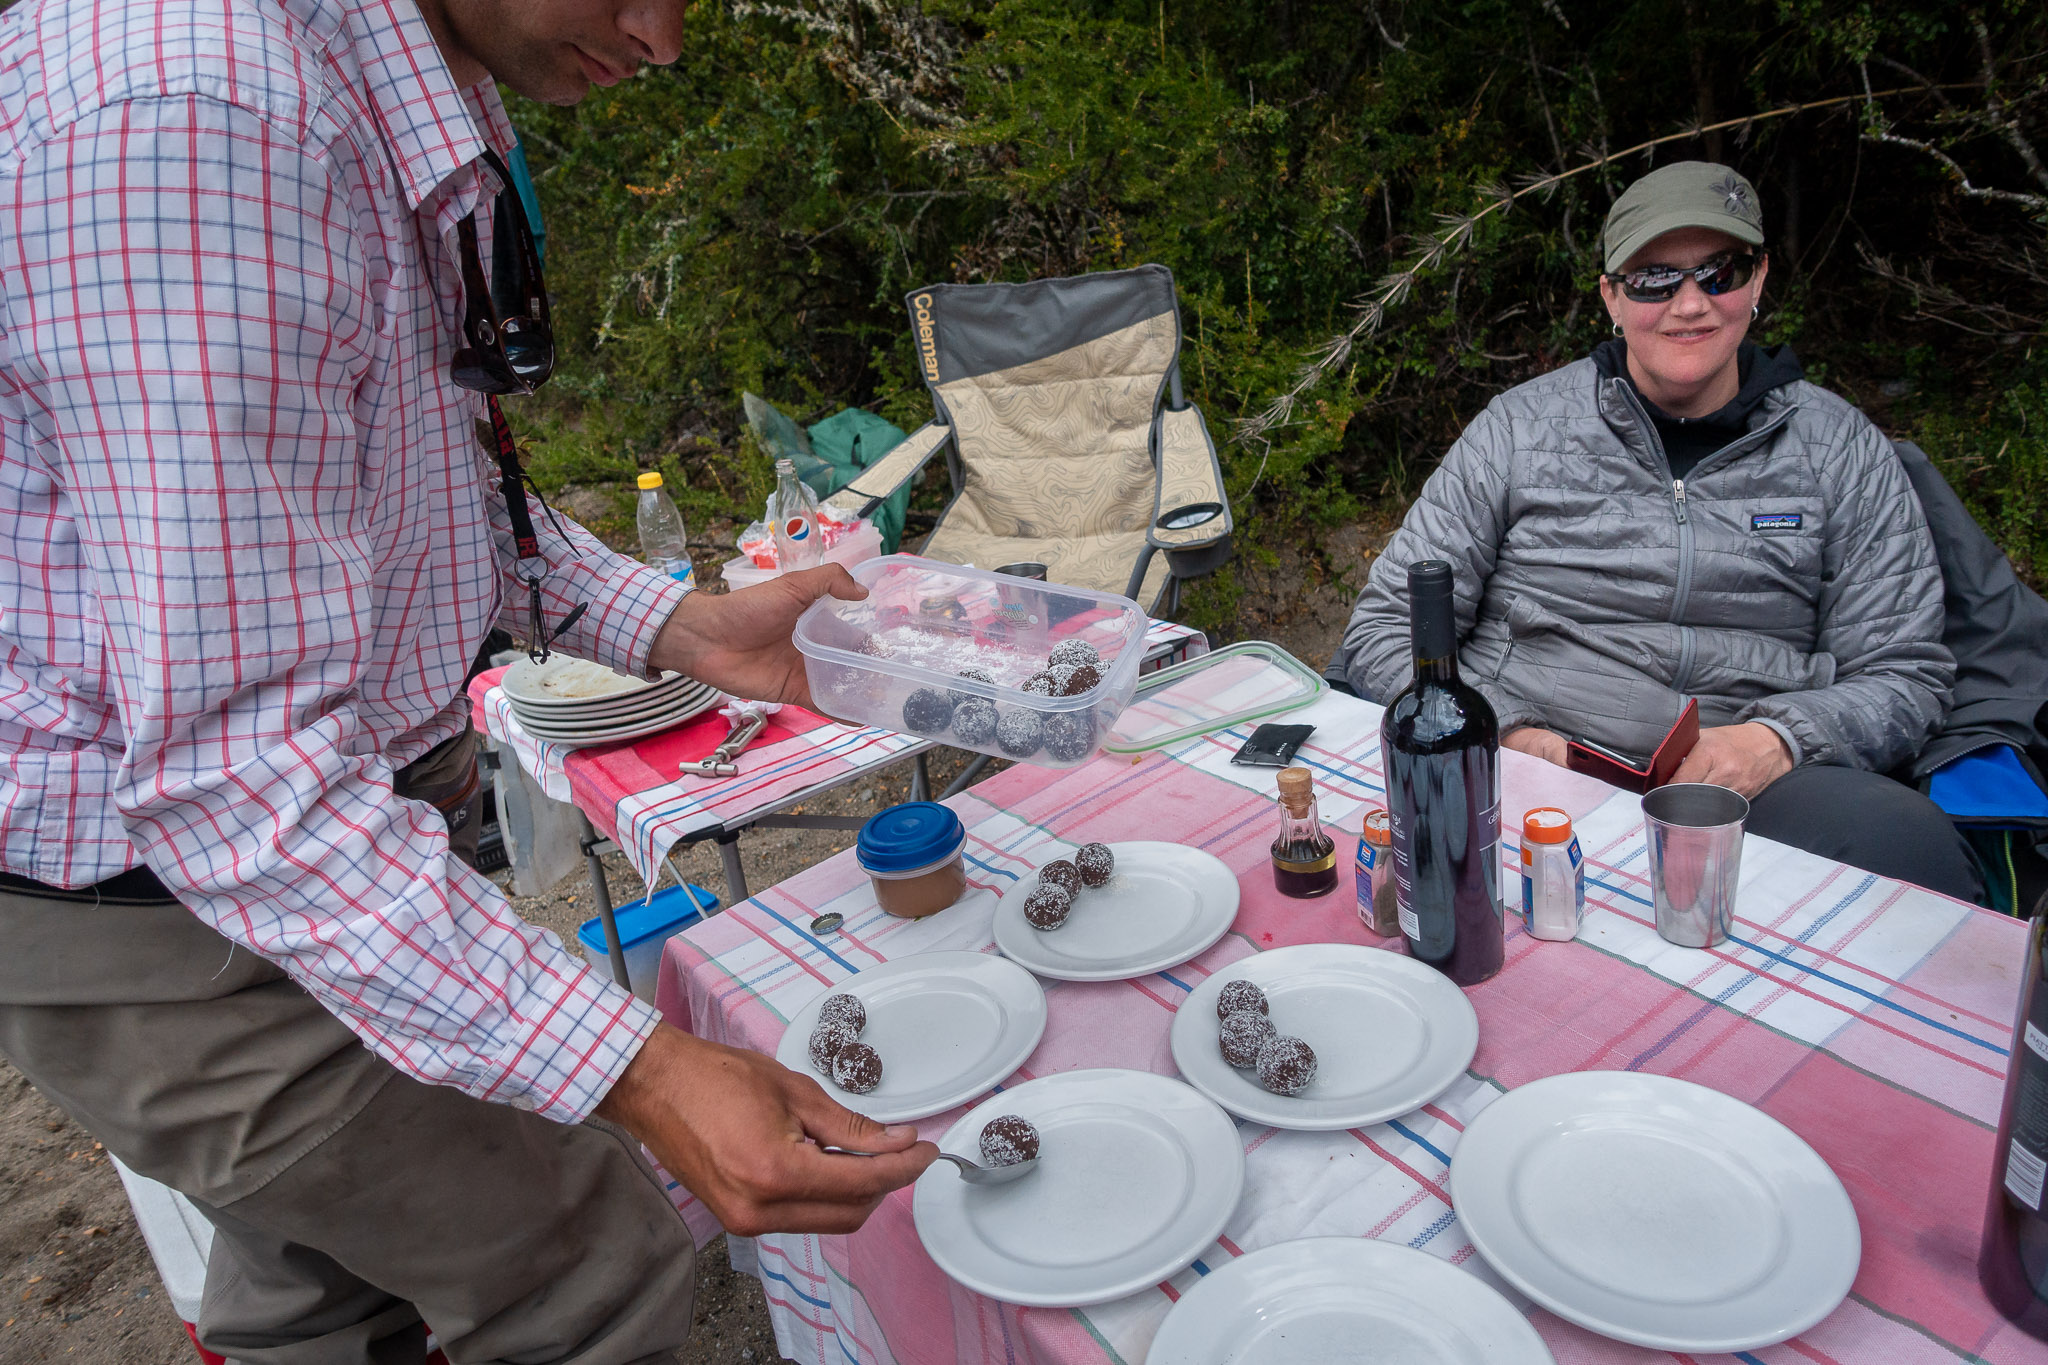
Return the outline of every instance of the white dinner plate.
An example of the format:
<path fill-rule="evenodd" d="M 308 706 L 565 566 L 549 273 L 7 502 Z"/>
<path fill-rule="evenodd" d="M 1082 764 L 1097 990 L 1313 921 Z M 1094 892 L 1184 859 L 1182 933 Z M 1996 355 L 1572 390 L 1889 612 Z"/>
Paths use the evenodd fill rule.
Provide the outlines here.
<path fill-rule="evenodd" d="M 1016 1113 L 1032 1122 L 1042 1137 L 1038 1167 L 1022 1178 L 1000 1186 L 969 1186 L 948 1163 L 936 1163 L 918 1178 L 913 1195 L 914 1221 L 923 1246 L 943 1271 L 966 1287 L 1004 1302 L 1030 1306 L 1073 1307 L 1105 1302 L 1152 1287 L 1191 1264 L 1221 1234 L 1243 1191 L 1244 1158 L 1237 1126 L 1212 1103 L 1178 1081 L 1145 1072 L 1104 1069 L 1053 1074 L 990 1097 L 954 1125 L 940 1142 L 941 1150 L 978 1158 L 979 1135 L 990 1119 Z"/>
<path fill-rule="evenodd" d="M 1525 1315 L 1489 1284 L 1437 1257 L 1402 1245 L 1354 1237 L 1318 1237 L 1275 1244 L 1222 1265 L 1193 1285 L 1168 1313 L 1153 1341 L 1144 1365 L 1538 1365 L 1554 1365 L 1553 1357 Z"/>
<path fill-rule="evenodd" d="M 1103 981 L 1133 978 L 1185 962 L 1217 942 L 1233 925 L 1239 905 L 1239 884 L 1227 865 L 1206 851 L 1170 842 L 1136 841 L 1110 844 L 1116 862 L 1112 881 L 1100 888 L 1083 888 L 1064 926 L 1053 931 L 1034 930 L 1024 918 L 1021 907 L 1037 884 L 1036 875 L 1023 877 L 1003 895 L 994 916 L 994 940 L 1004 954 L 1039 975 L 1058 980 Z"/>
<path fill-rule="evenodd" d="M 545 708 L 576 707 L 641 692 L 684 678 L 682 674 L 666 673 L 656 682 L 619 673 L 596 662 L 554 652 L 545 662 L 536 664 L 531 658 L 517 659 L 502 676 L 500 685 L 515 704 Z"/>
<path fill-rule="evenodd" d="M 648 717 L 614 725 L 543 725 L 529 722 L 522 718 L 521 723 L 531 734 L 572 747 L 637 739 L 671 728 L 715 708 L 720 703 L 721 695 L 715 692 L 694 703 L 671 710 L 664 710 Z"/>
<path fill-rule="evenodd" d="M 1777 1120 L 1720 1092 L 1673 1078 L 1630 1072 L 1579 1072 L 1538 1079 L 1495 1100 L 1469 1124 L 1455 1151 L 1448 1187 L 1468 1239 L 1503 1279 L 1561 1317 L 1616 1340 L 1666 1351 L 1705 1354 L 1755 1350 L 1792 1338 L 1826 1318 L 1847 1295 L 1860 1265 L 1861 1242 L 1856 1213 L 1840 1181 L 1813 1149 Z"/>
<path fill-rule="evenodd" d="M 953 951 L 913 955 L 868 967 L 812 1000 L 789 1024 L 774 1055 L 785 1067 L 815 1076 L 808 1054 L 808 1041 L 825 998 L 841 992 L 859 997 L 868 1013 L 861 1039 L 880 1054 L 884 1070 L 880 1087 L 862 1096 L 841 1091 L 827 1079 L 820 1080 L 834 1100 L 881 1123 L 912 1121 L 941 1113 L 990 1089 L 1010 1076 L 1035 1050 L 1046 1025 L 1047 1009 L 1043 989 L 1027 971 L 992 953 Z"/>
<path fill-rule="evenodd" d="M 1169 1039 L 1175 1063 L 1188 1082 L 1233 1113 L 1253 1121 L 1287 1129 L 1322 1131 L 1360 1127 L 1411 1112 L 1438 1096 L 1464 1072 L 1476 1052 L 1479 1020 L 1464 993 L 1440 972 L 1394 951 L 1343 944 L 1304 944 L 1261 952 L 1217 971 L 1189 994 L 1174 1017 Z M 1300 1096 L 1279 1096 L 1260 1085 L 1254 1071 L 1232 1068 L 1219 1053 L 1216 1002 L 1224 984 L 1235 979 L 1249 980 L 1265 991 L 1276 1030 L 1305 1040 L 1317 1055 L 1317 1077 Z"/>
<path fill-rule="evenodd" d="M 533 706 L 527 702 L 512 701 L 512 714 L 523 720 L 538 720 L 560 724 L 590 720 L 625 720 L 703 696 L 712 689 L 687 677 L 677 677 L 641 692 L 632 692 L 583 706 Z"/>
<path fill-rule="evenodd" d="M 629 701 L 598 712 L 563 712 L 534 710 L 515 703 L 511 708 L 523 726 L 547 728 L 610 728 L 684 710 L 722 695 L 703 684 L 690 683 L 678 688 L 664 688 L 657 693 L 632 694 Z"/>

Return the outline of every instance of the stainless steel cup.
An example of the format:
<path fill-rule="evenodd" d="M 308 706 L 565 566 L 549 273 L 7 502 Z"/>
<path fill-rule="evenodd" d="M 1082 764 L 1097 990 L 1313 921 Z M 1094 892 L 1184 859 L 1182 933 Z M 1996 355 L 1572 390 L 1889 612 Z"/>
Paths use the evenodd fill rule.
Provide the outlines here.
<path fill-rule="evenodd" d="M 1018 562 L 995 567 L 994 572 L 1039 581 L 1047 581 L 1048 565 L 1038 562 Z"/>
<path fill-rule="evenodd" d="M 1733 790 L 1709 783 L 1684 783 L 1661 786 L 1642 798 L 1648 845 L 1648 861 L 1658 934 L 1669 942 L 1686 947 L 1710 947 L 1727 939 L 1732 924 L 1748 801 Z"/>

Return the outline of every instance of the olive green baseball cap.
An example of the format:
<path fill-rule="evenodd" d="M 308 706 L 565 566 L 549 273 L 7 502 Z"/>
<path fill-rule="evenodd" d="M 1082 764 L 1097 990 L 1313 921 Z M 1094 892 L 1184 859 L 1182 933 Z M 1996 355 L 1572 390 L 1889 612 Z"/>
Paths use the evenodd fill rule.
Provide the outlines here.
<path fill-rule="evenodd" d="M 1760 204 L 1752 183 L 1728 166 L 1710 162 L 1686 161 L 1663 166 L 1634 181 L 1613 204 L 1603 227 L 1604 271 L 1616 274 L 1640 248 L 1660 235 L 1680 228 L 1695 227 L 1719 230 L 1751 246 L 1762 246 L 1765 242 Z"/>

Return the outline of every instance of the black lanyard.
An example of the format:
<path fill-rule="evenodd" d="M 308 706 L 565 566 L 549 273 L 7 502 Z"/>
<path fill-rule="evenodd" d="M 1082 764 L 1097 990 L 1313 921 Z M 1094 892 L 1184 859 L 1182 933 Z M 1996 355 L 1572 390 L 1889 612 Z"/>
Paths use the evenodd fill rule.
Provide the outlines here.
<path fill-rule="evenodd" d="M 520 466 L 516 443 L 496 395 L 486 395 L 494 455 L 500 472 L 501 488 L 512 527 L 517 561 L 513 573 L 528 589 L 530 626 L 528 656 L 536 663 L 543 663 L 550 657 L 550 643 L 573 626 L 586 612 L 588 603 L 578 603 L 551 633 L 546 626 L 542 595 L 545 572 L 526 494 L 526 478 Z M 540 565 L 530 573 L 523 567 L 530 560 Z"/>

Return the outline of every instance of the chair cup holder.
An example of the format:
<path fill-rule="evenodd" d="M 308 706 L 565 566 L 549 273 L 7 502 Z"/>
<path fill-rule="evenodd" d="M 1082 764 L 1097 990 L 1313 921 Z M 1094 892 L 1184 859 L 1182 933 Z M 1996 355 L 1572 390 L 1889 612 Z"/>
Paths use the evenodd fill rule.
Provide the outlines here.
<path fill-rule="evenodd" d="M 1184 505 L 1161 512 L 1155 519 L 1154 528 L 1159 531 L 1174 532 L 1191 530 L 1207 524 L 1223 514 L 1225 510 L 1222 503 L 1214 501 L 1204 501 Z"/>

